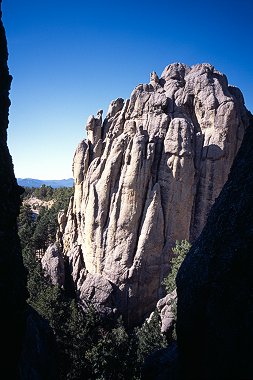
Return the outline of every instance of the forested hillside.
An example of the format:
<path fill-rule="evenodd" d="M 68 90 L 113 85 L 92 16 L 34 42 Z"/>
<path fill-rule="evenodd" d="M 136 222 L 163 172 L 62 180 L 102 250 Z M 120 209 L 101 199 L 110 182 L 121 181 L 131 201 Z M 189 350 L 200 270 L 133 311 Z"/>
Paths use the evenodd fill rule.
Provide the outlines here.
<path fill-rule="evenodd" d="M 73 185 L 73 178 L 58 180 L 42 180 L 30 178 L 17 178 L 17 181 L 20 186 L 25 187 L 32 187 L 39 188 L 44 185 L 49 186 L 53 187 L 51 188 L 68 187 L 72 187 Z"/>
<path fill-rule="evenodd" d="M 60 210 L 66 210 L 68 206 L 69 200 L 73 193 L 73 188 L 61 188 L 53 189 L 52 187 L 43 185 L 39 188 L 25 188 L 22 198 L 23 200 L 18 221 L 19 233 L 22 249 L 28 249 L 33 252 L 40 251 L 44 253 L 46 249 L 55 239 L 57 227 L 57 217 Z M 40 205 L 35 211 L 29 200 L 34 199 L 42 201 Z M 46 206 L 49 203 L 51 207 Z"/>

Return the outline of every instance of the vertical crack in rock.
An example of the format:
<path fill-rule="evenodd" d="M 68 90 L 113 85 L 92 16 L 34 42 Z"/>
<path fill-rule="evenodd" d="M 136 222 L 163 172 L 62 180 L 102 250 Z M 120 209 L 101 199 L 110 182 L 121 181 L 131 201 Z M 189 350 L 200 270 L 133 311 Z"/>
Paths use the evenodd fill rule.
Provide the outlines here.
<path fill-rule="evenodd" d="M 102 110 L 87 121 L 88 139 L 79 145 L 74 160 L 75 194 L 69 208 L 65 230 L 62 237 L 64 254 L 71 259 L 81 254 L 84 259 L 71 272 L 82 300 L 85 304 L 85 290 L 99 282 L 106 284 L 105 289 L 114 293 L 113 298 L 104 294 L 102 303 L 106 301 L 106 310 L 118 308 L 130 325 L 140 322 L 157 303 L 161 280 L 168 272 L 171 249 L 176 240 L 187 239 L 192 241 L 200 234 L 210 209 L 226 180 L 234 158 L 249 122 L 242 95 L 239 89 L 229 86 L 226 77 L 209 64 L 199 64 L 192 67 L 177 63 L 166 67 L 160 78 L 153 72 L 149 84 L 141 84 L 136 87 L 128 100 L 117 99 L 110 104 L 106 117 L 102 123 Z M 95 291 L 93 295 L 97 305 L 99 296 Z"/>

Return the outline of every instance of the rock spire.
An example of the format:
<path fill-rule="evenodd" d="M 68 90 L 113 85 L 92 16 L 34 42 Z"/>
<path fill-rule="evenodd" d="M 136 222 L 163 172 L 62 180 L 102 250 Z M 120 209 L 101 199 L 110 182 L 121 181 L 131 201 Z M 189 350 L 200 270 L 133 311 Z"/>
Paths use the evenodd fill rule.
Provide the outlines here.
<path fill-rule="evenodd" d="M 153 71 L 149 84 L 138 84 L 127 101 L 119 98 L 110 104 L 106 117 L 102 121 L 102 112 L 89 118 L 87 124 L 88 138 L 78 145 L 73 162 L 73 170 L 75 181 L 75 193 L 70 203 L 67 218 L 61 228 L 62 243 L 64 254 L 68 256 L 74 281 L 83 304 L 93 300 L 105 312 L 119 310 L 130 325 L 137 323 L 150 313 L 162 294 L 161 282 L 168 273 L 171 248 L 177 240 L 187 239 L 193 241 L 198 237 L 206 221 L 209 210 L 222 189 L 249 122 L 242 94 L 238 88 L 228 85 L 227 78 L 208 63 L 189 67 L 179 62 L 166 67 L 160 78 Z"/>

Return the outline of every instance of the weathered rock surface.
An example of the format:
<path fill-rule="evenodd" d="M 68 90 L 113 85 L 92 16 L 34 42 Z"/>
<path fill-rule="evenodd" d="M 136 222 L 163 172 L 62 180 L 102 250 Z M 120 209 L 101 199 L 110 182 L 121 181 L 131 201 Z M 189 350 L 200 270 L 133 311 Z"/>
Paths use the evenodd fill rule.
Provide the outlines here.
<path fill-rule="evenodd" d="M 178 345 L 181 373 L 181 379 L 253 379 L 253 363 L 252 359 L 253 345 L 253 275 L 253 257 L 252 253 L 253 241 L 253 117 L 251 123 L 246 133 L 243 143 L 234 163 L 228 180 L 211 211 L 206 225 L 201 235 L 190 250 L 179 271 L 177 278 L 178 306 L 177 313 L 177 329 Z"/>
<path fill-rule="evenodd" d="M 248 124 L 248 118 L 242 95 L 238 89 L 228 85 L 226 77 L 208 64 L 199 64 L 191 67 L 181 64 L 173 64 L 166 67 L 160 78 L 155 73 L 151 73 L 150 84 L 139 84 L 126 102 L 120 98 L 111 103 L 106 117 L 102 121 L 102 110 L 95 116 L 90 117 L 87 123 L 87 131 L 88 139 L 81 142 L 76 151 L 73 164 L 73 170 L 75 181 L 75 194 L 71 200 L 62 239 L 63 251 L 69 257 L 73 278 L 77 286 L 80 278 L 89 273 L 89 277 L 100 275 L 113 285 L 116 305 L 129 324 L 139 322 L 153 310 L 157 301 L 162 295 L 160 283 L 169 270 L 169 262 L 170 250 L 177 240 L 187 239 L 192 241 L 200 234 L 210 209 L 226 180 L 231 166 Z M 85 303 L 85 292 L 81 292 L 81 297 Z"/>
<path fill-rule="evenodd" d="M 47 249 L 41 261 L 41 264 L 45 274 L 50 280 L 53 285 L 56 285 L 63 286 L 65 281 L 65 268 L 64 259 L 61 252 L 56 244 L 51 244 Z"/>
<path fill-rule="evenodd" d="M 115 310 L 114 304 L 115 304 L 112 284 L 104 277 L 102 275 L 98 274 L 83 273 L 78 282 L 79 294 L 80 299 L 82 299 L 84 303 L 84 307 L 90 306 L 91 302 L 93 307 L 101 313 L 107 316 L 112 315 Z"/>

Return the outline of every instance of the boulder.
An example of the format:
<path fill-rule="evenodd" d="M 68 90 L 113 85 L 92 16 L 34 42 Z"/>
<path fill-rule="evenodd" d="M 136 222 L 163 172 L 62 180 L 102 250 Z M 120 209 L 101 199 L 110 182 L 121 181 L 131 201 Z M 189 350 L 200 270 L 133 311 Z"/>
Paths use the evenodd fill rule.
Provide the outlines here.
<path fill-rule="evenodd" d="M 91 306 L 98 312 L 102 315 L 107 316 L 112 316 L 116 310 L 114 305 L 113 294 L 113 288 L 112 284 L 101 275 L 97 274 L 92 275 L 88 273 L 88 274 L 83 276 L 83 282 L 81 275 L 79 282 L 79 295 L 82 302 L 83 309 L 86 309 Z"/>
<path fill-rule="evenodd" d="M 64 286 L 65 278 L 65 273 L 64 258 L 62 254 L 61 249 L 55 244 L 51 244 L 47 249 L 41 261 L 41 264 L 45 274 L 50 280 L 53 285 L 55 285 Z"/>

